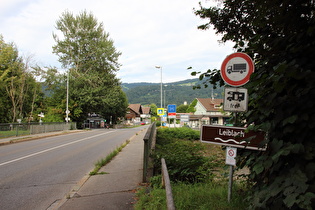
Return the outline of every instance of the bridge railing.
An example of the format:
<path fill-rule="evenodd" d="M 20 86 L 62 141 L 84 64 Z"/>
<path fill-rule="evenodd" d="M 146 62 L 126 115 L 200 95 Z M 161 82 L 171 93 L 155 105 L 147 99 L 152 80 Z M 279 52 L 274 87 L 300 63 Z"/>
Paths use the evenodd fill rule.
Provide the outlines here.
<path fill-rule="evenodd" d="M 156 136 L 156 124 L 154 121 L 149 127 L 144 137 L 144 148 L 143 167 L 143 183 L 147 182 L 148 178 L 152 176 L 152 173 L 153 169 L 149 168 L 150 159 L 150 155 L 151 151 L 155 148 Z"/>

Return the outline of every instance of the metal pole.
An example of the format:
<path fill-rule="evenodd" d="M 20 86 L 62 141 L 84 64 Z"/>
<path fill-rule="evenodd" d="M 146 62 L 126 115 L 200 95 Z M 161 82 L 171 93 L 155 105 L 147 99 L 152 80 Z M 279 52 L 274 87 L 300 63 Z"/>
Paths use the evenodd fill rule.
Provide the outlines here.
<path fill-rule="evenodd" d="M 229 176 L 228 194 L 228 202 L 230 202 L 232 198 L 232 192 L 233 184 L 233 180 L 234 166 L 230 165 Z M 238 125 L 237 118 L 237 112 L 234 112 L 234 126 L 237 126 Z"/>
<path fill-rule="evenodd" d="M 66 99 L 66 121 L 68 124 L 69 118 L 68 119 L 69 112 L 69 106 L 68 108 L 69 100 L 69 71 L 68 69 L 67 80 L 67 89 L 66 87 L 67 91 L 66 89 L 67 94 Z"/>
<path fill-rule="evenodd" d="M 161 108 L 163 108 L 163 104 L 162 101 L 163 103 L 162 92 L 162 83 L 163 85 L 162 80 L 162 67 L 160 67 L 161 71 L 161 83 L 160 87 L 161 91 Z"/>
<path fill-rule="evenodd" d="M 161 76 L 160 89 L 161 100 L 160 105 L 161 105 L 160 108 L 163 108 L 162 98 L 163 100 L 162 93 L 162 67 L 160 66 L 155 66 L 155 68 L 157 68 L 161 70 Z"/>
<path fill-rule="evenodd" d="M 228 202 L 230 202 L 232 198 L 232 194 L 233 180 L 233 171 L 234 173 L 233 167 L 234 166 L 230 165 L 229 178 L 228 194 Z"/>

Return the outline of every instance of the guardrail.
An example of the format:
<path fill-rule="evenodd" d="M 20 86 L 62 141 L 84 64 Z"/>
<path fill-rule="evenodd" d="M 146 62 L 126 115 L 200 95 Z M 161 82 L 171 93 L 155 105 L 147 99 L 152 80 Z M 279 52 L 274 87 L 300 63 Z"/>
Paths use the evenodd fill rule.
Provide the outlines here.
<path fill-rule="evenodd" d="M 150 154 L 152 150 L 155 146 L 156 138 L 156 124 L 154 121 L 149 127 L 144 137 L 144 148 L 143 167 L 143 183 L 147 182 L 147 178 L 152 175 L 149 174 L 149 170 L 148 166 L 150 161 Z"/>
<path fill-rule="evenodd" d="M 76 129 L 76 123 L 74 122 L 69 123 L 63 122 L 59 122 L 61 123 L 10 123 L 0 124 L 0 138 L 4 138 L 13 136 L 30 135 L 34 134 L 50 132 L 68 130 L 72 130 Z"/>
<path fill-rule="evenodd" d="M 162 186 L 165 187 L 166 193 L 167 209 L 170 210 L 175 210 L 175 206 L 172 193 L 171 185 L 169 176 L 166 163 L 164 158 L 161 158 L 162 170 Z"/>

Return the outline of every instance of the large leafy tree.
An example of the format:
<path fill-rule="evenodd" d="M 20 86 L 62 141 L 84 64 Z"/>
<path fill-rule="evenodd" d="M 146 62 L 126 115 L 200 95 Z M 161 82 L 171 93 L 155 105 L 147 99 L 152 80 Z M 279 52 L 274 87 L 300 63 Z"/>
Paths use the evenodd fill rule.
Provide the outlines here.
<path fill-rule="evenodd" d="M 5 43 L 1 35 L 0 37 L 0 110 L 1 122 L 16 122 L 17 118 L 26 121 L 28 117 L 28 121 L 32 119 L 34 108 L 41 91 L 39 86 L 35 79 L 34 75 L 31 69 L 30 64 L 31 57 L 26 58 L 22 58 L 19 54 L 16 46 L 12 43 Z"/>
<path fill-rule="evenodd" d="M 126 97 L 122 92 L 120 86 L 120 82 L 115 73 L 119 70 L 120 65 L 118 59 L 121 53 L 117 51 L 112 40 L 109 38 L 109 34 L 104 31 L 103 23 L 98 23 L 96 18 L 91 14 L 84 11 L 75 17 L 72 13 L 65 11 L 56 23 L 56 28 L 62 35 L 53 34 L 56 44 L 53 48 L 53 52 L 59 56 L 59 60 L 65 68 L 69 68 L 70 98 L 76 107 L 78 116 L 70 115 L 73 119 L 79 122 L 84 120 L 88 113 L 95 112 L 101 114 L 110 114 L 107 110 L 111 110 L 112 115 L 116 115 L 115 119 L 125 115 L 121 111 L 113 110 L 114 108 L 126 110 L 127 106 Z M 118 102 L 113 107 L 113 101 Z"/>
<path fill-rule="evenodd" d="M 214 28 L 218 34 L 222 34 L 222 41 L 233 41 L 237 50 L 247 53 L 254 58 L 256 69 L 249 82 L 246 86 L 249 91 L 249 111 L 242 116 L 250 124 L 255 124 L 254 129 L 261 129 L 267 132 L 266 142 L 268 146 L 267 151 L 261 152 L 245 150 L 240 161 L 250 168 L 251 172 L 249 177 L 253 184 L 252 191 L 249 197 L 251 208 L 278 209 L 290 208 L 295 209 L 312 209 L 315 204 L 315 165 L 314 161 L 315 155 L 315 144 L 313 132 L 315 128 L 315 111 L 314 107 L 315 91 L 315 62 L 314 58 L 315 38 L 315 3 L 311 0 L 276 0 L 272 1 L 258 0 L 249 1 L 237 0 L 226 0 L 216 7 L 205 8 L 201 5 L 195 12 L 200 17 L 210 21 L 198 27 L 204 29 Z M 219 75 L 219 70 L 209 70 L 200 75 L 200 77 L 206 76 L 211 84 L 224 83 Z"/>

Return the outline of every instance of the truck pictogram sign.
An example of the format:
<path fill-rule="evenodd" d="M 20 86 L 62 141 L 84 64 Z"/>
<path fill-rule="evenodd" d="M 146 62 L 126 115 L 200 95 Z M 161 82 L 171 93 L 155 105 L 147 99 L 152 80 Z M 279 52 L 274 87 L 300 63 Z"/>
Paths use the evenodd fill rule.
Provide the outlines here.
<path fill-rule="evenodd" d="M 234 53 L 226 57 L 223 62 L 221 66 L 221 71 L 220 71 L 222 79 L 228 84 L 235 87 L 241 86 L 245 84 L 249 81 L 250 77 L 250 76 L 254 71 L 254 64 L 252 60 L 247 54 L 237 52 L 239 53 Z"/>
<path fill-rule="evenodd" d="M 229 74 L 233 72 L 238 72 L 242 74 L 244 72 L 246 72 L 247 68 L 247 67 L 246 63 L 240 63 L 238 64 L 234 64 L 227 67 L 227 73 Z"/>

